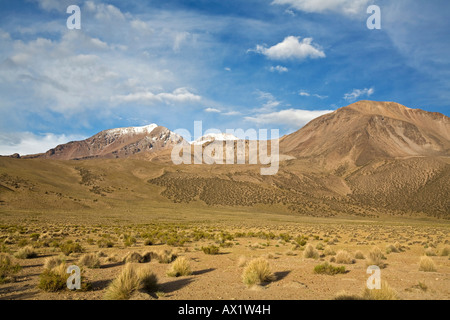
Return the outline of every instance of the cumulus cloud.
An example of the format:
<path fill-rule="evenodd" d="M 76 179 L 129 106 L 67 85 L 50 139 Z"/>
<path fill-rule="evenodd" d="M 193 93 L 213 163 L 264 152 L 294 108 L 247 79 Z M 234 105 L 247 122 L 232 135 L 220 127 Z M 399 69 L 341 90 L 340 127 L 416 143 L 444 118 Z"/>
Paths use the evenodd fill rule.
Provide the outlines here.
<path fill-rule="evenodd" d="M 271 71 L 269 72 L 273 72 L 284 73 L 289 71 L 288 68 L 278 65 L 276 66 L 271 66 L 269 70 Z"/>
<path fill-rule="evenodd" d="M 20 133 L 0 133 L 0 155 L 11 155 L 15 153 L 22 155 L 42 153 L 57 146 L 58 145 L 67 143 L 71 141 L 76 141 L 85 139 L 85 137 L 77 135 L 56 135 L 52 133 L 49 133 L 38 135 L 28 132 L 24 132 Z"/>
<path fill-rule="evenodd" d="M 363 96 L 367 96 L 368 97 L 372 95 L 375 92 L 373 88 L 366 88 L 364 89 L 355 89 L 351 92 L 344 95 L 344 99 L 349 102 L 351 102 L 355 101 L 359 98 Z"/>
<path fill-rule="evenodd" d="M 301 11 L 313 13 L 324 13 L 331 12 L 338 13 L 346 15 L 354 15 L 363 13 L 369 4 L 370 0 L 274 0 L 271 4 L 282 5 L 287 5 L 291 8 Z"/>
<path fill-rule="evenodd" d="M 261 125 L 268 124 L 280 125 L 287 126 L 291 128 L 297 129 L 303 126 L 312 120 L 318 117 L 334 111 L 328 110 L 315 111 L 296 109 L 288 109 L 270 113 L 261 114 L 251 117 L 245 117 L 245 120 Z"/>
<path fill-rule="evenodd" d="M 249 50 L 263 55 L 272 60 L 303 60 L 309 58 L 315 59 L 318 58 L 324 58 L 327 56 L 325 54 L 317 45 L 313 44 L 313 38 L 305 38 L 300 42 L 300 37 L 288 36 L 282 42 L 275 45 L 269 48 L 262 45 L 257 45 L 256 50 Z"/>

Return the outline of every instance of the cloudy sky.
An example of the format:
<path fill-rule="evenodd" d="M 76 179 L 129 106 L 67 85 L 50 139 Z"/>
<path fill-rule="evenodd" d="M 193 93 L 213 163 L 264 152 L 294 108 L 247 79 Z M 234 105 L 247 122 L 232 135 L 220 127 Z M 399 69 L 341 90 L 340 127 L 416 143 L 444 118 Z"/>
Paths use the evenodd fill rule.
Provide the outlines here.
<path fill-rule="evenodd" d="M 139 126 L 156 123 L 172 130 L 183 128 L 193 132 L 194 121 L 203 120 L 203 129 L 216 128 L 220 130 L 257 128 L 280 129 L 281 135 L 295 131 L 317 116 L 359 100 L 395 101 L 410 107 L 450 114 L 450 36 L 450 1 L 376 0 L 154 0 L 147 1 L 92 0 L 1 0 L 0 5 L 0 154 L 43 152 L 59 144 L 88 137 L 102 130 L 118 127 Z M 81 9 L 81 30 L 69 30 L 66 25 L 68 5 L 78 5 Z M 366 9 L 374 3 L 381 8 L 381 30 L 368 30 L 366 22 L 369 16 Z"/>

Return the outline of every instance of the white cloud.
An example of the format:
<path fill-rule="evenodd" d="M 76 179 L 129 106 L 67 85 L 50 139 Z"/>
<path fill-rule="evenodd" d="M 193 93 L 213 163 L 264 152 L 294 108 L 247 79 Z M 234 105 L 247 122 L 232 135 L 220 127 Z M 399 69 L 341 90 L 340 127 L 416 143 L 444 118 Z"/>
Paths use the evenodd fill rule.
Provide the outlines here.
<path fill-rule="evenodd" d="M 190 38 L 192 38 L 192 35 L 188 32 L 179 32 L 178 34 L 177 32 L 175 36 L 173 48 L 174 52 L 179 52 L 181 48 L 181 45 L 185 42 Z"/>
<path fill-rule="evenodd" d="M 107 22 L 114 22 L 116 25 L 118 21 L 126 21 L 126 14 L 122 13 L 122 11 L 118 8 L 113 5 L 100 3 L 101 4 L 97 4 L 92 1 L 85 1 L 85 8 L 89 11 L 95 14 L 95 18 L 102 21 Z"/>
<path fill-rule="evenodd" d="M 77 135 L 56 135 L 51 133 L 47 133 L 42 135 L 37 135 L 27 132 L 21 132 L 23 133 L 7 134 L 0 134 L 0 155 L 10 155 L 16 153 L 23 155 L 42 153 L 47 151 L 61 144 L 64 144 L 71 141 L 76 141 L 85 139 L 85 137 Z"/>
<path fill-rule="evenodd" d="M 270 93 L 257 90 L 256 93 L 258 95 L 258 99 L 261 100 L 265 101 L 261 107 L 253 111 L 261 112 L 261 113 L 274 111 L 277 107 L 281 105 L 281 102 L 279 101 Z"/>
<path fill-rule="evenodd" d="M 299 94 L 301 96 L 309 97 L 310 95 L 308 92 L 304 91 L 300 91 Z"/>
<path fill-rule="evenodd" d="M 319 49 L 316 45 L 312 44 L 313 40 L 312 38 L 305 38 L 300 42 L 300 37 L 288 36 L 282 42 L 275 45 L 269 48 L 258 44 L 255 50 L 250 50 L 264 55 L 272 60 L 287 60 L 292 59 L 303 60 L 307 58 L 325 58 L 326 56 L 324 52 Z"/>
<path fill-rule="evenodd" d="M 201 96 L 196 95 L 190 92 L 185 88 L 179 88 L 170 93 L 161 93 L 155 94 L 149 91 L 144 91 L 135 93 L 131 93 L 126 95 L 118 95 L 111 98 L 111 102 L 116 103 L 123 103 L 136 102 L 149 104 L 158 103 L 179 103 L 198 102 L 201 100 Z"/>
<path fill-rule="evenodd" d="M 333 12 L 342 14 L 346 15 L 350 15 L 363 14 L 368 6 L 370 0 L 274 0 L 271 4 L 283 5 L 287 5 L 297 10 L 306 12 L 315 13 L 322 13 Z"/>
<path fill-rule="evenodd" d="M 317 94 L 311 94 L 308 92 L 304 90 L 301 90 L 299 93 L 300 96 L 307 97 L 315 97 L 320 99 L 324 99 L 328 98 L 328 96 L 324 96 Z"/>
<path fill-rule="evenodd" d="M 375 92 L 373 88 L 367 88 L 363 89 L 355 89 L 350 93 L 345 94 L 344 97 L 345 100 L 350 102 L 355 101 L 362 96 L 366 96 L 368 97 L 372 95 Z"/>
<path fill-rule="evenodd" d="M 79 1 L 75 0 L 33 0 L 33 2 L 36 2 L 39 6 L 41 8 L 44 10 L 49 11 L 54 11 L 52 10 L 59 11 L 63 11 L 65 12 L 68 6 L 72 5 L 76 5 Z"/>
<path fill-rule="evenodd" d="M 276 67 L 272 66 L 271 66 L 269 70 L 272 72 L 284 73 L 289 71 L 288 68 L 278 65 Z"/>
<path fill-rule="evenodd" d="M 241 115 L 241 112 L 235 111 L 228 111 L 230 112 L 223 113 L 223 115 L 228 116 L 234 116 Z"/>
<path fill-rule="evenodd" d="M 276 112 L 261 114 L 251 117 L 245 117 L 245 120 L 250 121 L 256 123 L 260 125 L 266 124 L 270 124 L 288 126 L 292 128 L 297 129 L 303 126 L 312 120 L 318 117 L 334 111 L 328 110 L 315 111 L 296 109 L 289 109 Z"/>
<path fill-rule="evenodd" d="M 218 109 L 212 108 L 206 108 L 204 111 L 208 113 L 220 113 L 222 112 Z"/>
<path fill-rule="evenodd" d="M 132 28 L 141 32 L 150 34 L 154 32 L 148 23 L 139 19 L 135 19 L 131 21 L 130 24 Z"/>

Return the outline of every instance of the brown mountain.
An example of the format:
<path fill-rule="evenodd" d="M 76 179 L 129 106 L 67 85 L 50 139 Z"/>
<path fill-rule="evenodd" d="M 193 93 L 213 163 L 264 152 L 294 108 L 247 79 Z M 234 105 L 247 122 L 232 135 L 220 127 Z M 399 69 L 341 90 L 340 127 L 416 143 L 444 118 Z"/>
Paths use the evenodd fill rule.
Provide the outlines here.
<path fill-rule="evenodd" d="M 43 154 L 29 156 L 29 158 L 39 158 L 61 160 L 75 160 L 99 158 L 125 158 L 140 153 L 150 153 L 170 149 L 178 143 L 183 140 L 183 138 L 164 127 L 153 124 L 142 127 L 135 127 L 111 129 L 103 131 L 85 140 L 71 142 L 57 146 L 56 148 L 50 150 Z"/>
<path fill-rule="evenodd" d="M 450 156 L 450 118 L 442 114 L 428 112 L 418 109 L 410 109 L 397 103 L 389 102 L 361 101 L 320 117 L 312 121 L 300 130 L 280 140 L 280 152 L 300 158 L 314 158 L 327 167 L 336 168 L 344 164 L 360 166 L 377 159 L 386 159 L 410 157 Z"/>
<path fill-rule="evenodd" d="M 450 219 L 450 155 L 450 119 L 442 114 L 410 109 L 395 103 L 362 101 L 315 119 L 300 130 L 280 140 L 280 152 L 290 157 L 282 157 L 278 173 L 272 176 L 261 176 L 259 165 L 173 165 L 170 158 L 172 147 L 181 138 L 165 128 L 155 126 L 106 130 L 86 140 L 59 146 L 42 155 L 36 160 L 0 158 L 0 206 L 8 210 L 69 210 L 96 211 L 109 208 L 144 211 L 170 207 L 173 212 L 202 208 L 212 213 L 221 208 L 235 212 L 242 210 L 254 211 L 256 218 L 261 211 L 276 212 L 282 214 L 326 217 L 340 215 L 371 217 L 384 216 L 426 216 Z M 46 159 L 94 159 L 83 161 L 50 161 Z M 208 147 L 210 141 L 201 145 Z"/>

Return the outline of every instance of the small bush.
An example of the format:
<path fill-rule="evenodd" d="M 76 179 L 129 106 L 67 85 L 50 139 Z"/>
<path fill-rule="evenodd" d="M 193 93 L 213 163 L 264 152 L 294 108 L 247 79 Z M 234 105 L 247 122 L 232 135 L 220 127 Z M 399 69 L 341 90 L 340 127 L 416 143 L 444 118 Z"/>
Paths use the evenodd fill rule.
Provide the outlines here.
<path fill-rule="evenodd" d="M 19 259 L 31 259 L 37 257 L 37 254 L 32 246 L 27 246 L 23 248 L 21 248 L 17 253 L 16 251 L 15 257 Z"/>
<path fill-rule="evenodd" d="M 419 271 L 430 272 L 435 272 L 436 270 L 436 266 L 433 260 L 427 256 L 422 256 L 419 263 Z"/>
<path fill-rule="evenodd" d="M 91 253 L 81 256 L 78 262 L 81 266 L 85 266 L 85 267 L 93 269 L 95 268 L 99 268 L 101 264 L 99 259 L 95 253 Z"/>
<path fill-rule="evenodd" d="M 304 258 L 309 258 L 318 259 L 319 256 L 319 252 L 310 244 L 308 244 L 305 249 L 303 254 Z"/>
<path fill-rule="evenodd" d="M 124 245 L 128 247 L 129 246 L 135 245 L 137 241 L 136 238 L 132 237 L 133 236 L 129 236 L 124 239 Z"/>
<path fill-rule="evenodd" d="M 428 256 L 435 256 L 437 255 L 435 250 L 431 248 L 427 248 L 425 251 L 425 255 Z"/>
<path fill-rule="evenodd" d="M 73 253 L 82 253 L 84 250 L 81 245 L 70 240 L 60 245 L 60 250 L 67 256 L 68 256 Z"/>
<path fill-rule="evenodd" d="M 5 253 L 0 253 L 0 284 L 6 283 L 9 282 L 14 282 L 15 280 L 15 275 L 22 269 L 20 265 L 14 262 L 12 258 L 9 254 Z"/>
<path fill-rule="evenodd" d="M 153 252 L 151 254 L 152 258 L 156 258 L 159 262 L 160 263 L 168 264 L 175 260 L 177 257 L 177 255 L 171 252 L 173 251 L 170 250 L 161 250 L 163 251 Z"/>
<path fill-rule="evenodd" d="M 327 262 L 326 261 L 325 263 L 318 265 L 314 268 L 314 272 L 317 274 L 324 274 L 331 275 L 342 274 L 346 273 L 346 270 L 344 266 L 336 267 L 331 265 Z"/>
<path fill-rule="evenodd" d="M 206 254 L 211 255 L 215 255 L 219 253 L 219 247 L 212 245 L 206 247 L 202 247 L 202 251 Z"/>
<path fill-rule="evenodd" d="M 44 271 L 40 276 L 38 287 L 40 289 L 47 292 L 55 292 L 63 290 L 67 288 L 67 281 L 70 275 L 66 273 L 66 267 L 65 263 L 61 263 L 60 265 L 55 267 L 51 269 L 45 269 Z"/>
<path fill-rule="evenodd" d="M 128 252 L 124 258 L 123 261 L 125 263 L 141 263 L 143 262 L 143 258 L 138 252 L 134 252 Z"/>
<path fill-rule="evenodd" d="M 324 245 L 321 243 L 319 243 L 316 245 L 316 249 L 319 250 L 324 250 Z"/>
<path fill-rule="evenodd" d="M 172 277 L 187 276 L 192 274 L 192 272 L 190 268 L 189 263 L 185 257 L 178 257 L 170 266 L 170 268 L 167 273 L 168 276 Z"/>
<path fill-rule="evenodd" d="M 339 251 L 338 251 L 335 258 L 336 258 L 336 263 L 343 264 L 351 264 L 355 263 L 355 261 L 352 257 L 347 251 L 341 250 Z"/>
<path fill-rule="evenodd" d="M 111 240 L 103 239 L 99 239 L 97 242 L 97 246 L 100 248 L 110 248 L 114 246 L 114 244 Z"/>
<path fill-rule="evenodd" d="M 271 271 L 268 261 L 262 258 L 258 258 L 253 260 L 248 263 L 243 272 L 242 278 L 244 283 L 248 286 L 258 285 L 275 280 L 275 277 Z"/>

